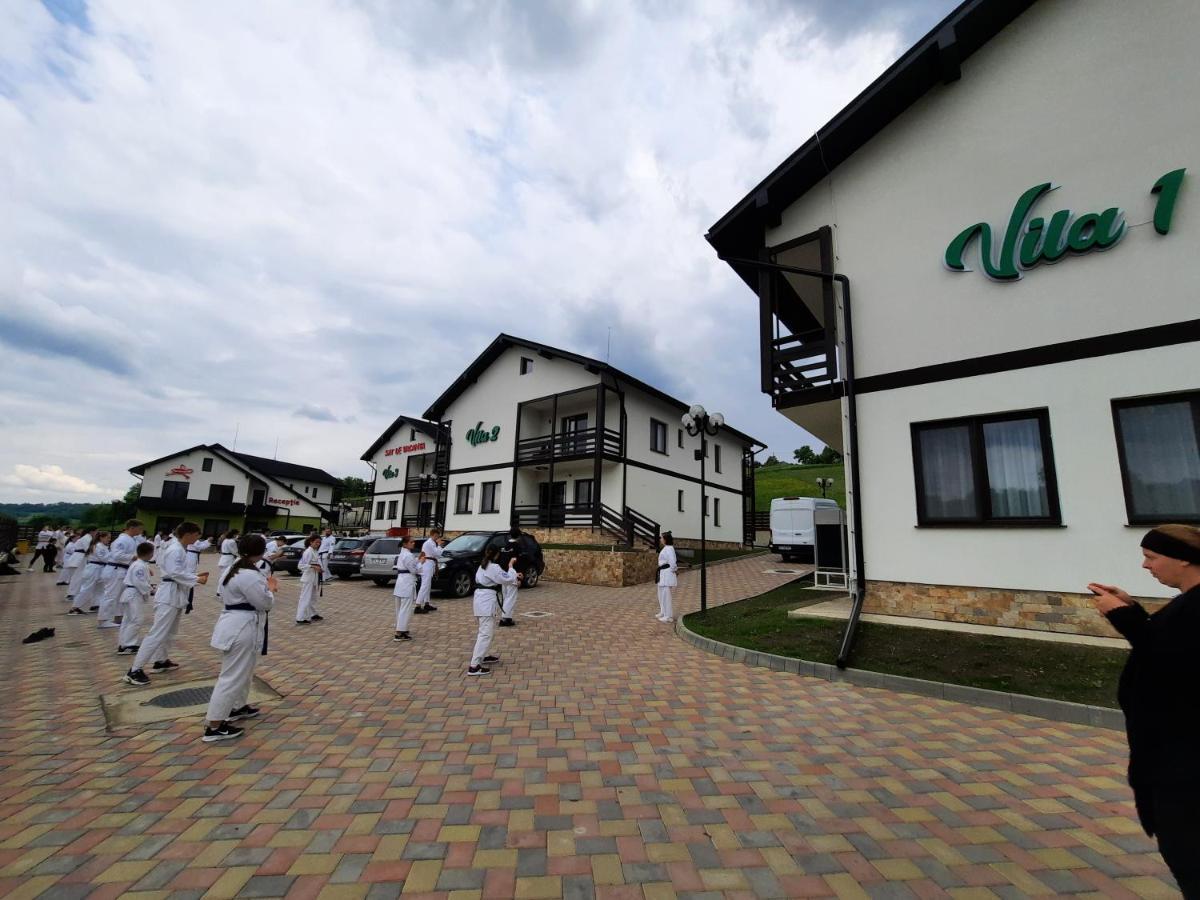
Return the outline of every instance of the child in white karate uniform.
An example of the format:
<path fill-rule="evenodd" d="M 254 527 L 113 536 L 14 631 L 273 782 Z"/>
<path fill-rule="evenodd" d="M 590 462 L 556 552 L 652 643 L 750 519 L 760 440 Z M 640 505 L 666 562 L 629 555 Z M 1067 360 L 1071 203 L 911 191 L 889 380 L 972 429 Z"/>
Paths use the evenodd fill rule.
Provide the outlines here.
<path fill-rule="evenodd" d="M 677 576 L 678 566 L 676 552 L 673 546 L 673 535 L 669 532 L 663 532 L 660 536 L 661 549 L 658 557 L 657 586 L 657 591 L 660 609 L 655 619 L 665 624 L 674 623 L 672 591 L 677 584 Z"/>
<path fill-rule="evenodd" d="M 394 641 L 412 640 L 408 630 L 413 613 L 416 578 L 423 555 L 419 558 L 412 553 L 413 539 L 411 535 L 403 538 L 401 549 L 394 566 L 397 576 L 394 591 L 396 610 L 396 617 Z"/>
<path fill-rule="evenodd" d="M 103 586 L 102 578 L 107 565 L 108 551 L 111 536 L 109 532 L 97 532 L 86 553 L 82 567 L 83 571 L 78 591 L 74 596 L 72 608 L 68 614 L 84 615 L 99 608 L 100 592 Z"/>
<path fill-rule="evenodd" d="M 154 546 L 148 542 L 141 542 L 136 549 L 136 557 L 124 574 L 122 592 L 119 599 L 119 605 L 122 618 L 118 639 L 118 653 L 135 652 L 140 648 L 141 638 L 141 629 L 145 622 L 147 609 L 152 589 L 150 581 L 149 565 L 154 552 Z"/>
<path fill-rule="evenodd" d="M 520 577 L 516 570 L 517 558 L 510 559 L 508 570 L 502 569 L 496 562 L 500 552 L 500 547 L 491 546 L 487 548 L 480 566 L 475 573 L 475 590 L 473 600 L 473 610 L 478 622 L 477 638 L 467 673 L 470 677 L 490 674 L 491 670 L 483 664 L 499 661 L 498 657 L 488 654 L 501 611 L 501 595 L 503 585 L 517 583 Z"/>
<path fill-rule="evenodd" d="M 248 699 L 258 655 L 266 653 L 267 615 L 273 604 L 277 582 L 274 576 L 265 574 L 259 567 L 266 544 L 261 536 L 250 534 L 238 540 L 239 557 L 222 579 L 224 609 L 215 626 L 211 642 L 213 648 L 223 652 L 221 672 L 212 691 L 202 742 L 216 742 L 240 737 L 244 731 L 231 722 L 258 716 L 260 710 L 249 705 Z"/>
<path fill-rule="evenodd" d="M 301 588 L 297 607 L 296 624 L 304 625 L 323 620 L 317 611 L 316 602 L 323 571 L 318 549 L 321 543 L 321 537 L 314 535 L 308 539 L 306 548 L 300 560 Z"/>

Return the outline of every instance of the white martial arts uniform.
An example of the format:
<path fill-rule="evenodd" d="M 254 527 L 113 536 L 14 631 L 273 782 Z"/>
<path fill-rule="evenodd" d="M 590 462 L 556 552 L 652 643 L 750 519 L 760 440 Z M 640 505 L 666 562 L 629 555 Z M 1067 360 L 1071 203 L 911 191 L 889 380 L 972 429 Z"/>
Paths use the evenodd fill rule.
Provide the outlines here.
<path fill-rule="evenodd" d="M 154 620 L 149 632 L 142 642 L 131 670 L 142 670 L 149 662 L 168 660 L 171 643 L 177 632 L 188 601 L 189 592 L 198 583 L 195 569 L 190 566 L 188 549 L 177 539 L 173 539 L 162 551 L 160 565 L 163 579 L 154 596 Z"/>
<path fill-rule="evenodd" d="M 238 560 L 238 546 L 236 538 L 225 538 L 220 545 L 220 556 L 218 562 L 218 569 L 219 573 L 216 594 L 218 598 L 222 597 L 222 587 L 227 570 Z"/>
<path fill-rule="evenodd" d="M 64 549 L 62 560 L 62 569 L 59 580 L 56 582 L 56 586 L 65 586 L 69 585 L 71 577 L 74 573 L 74 569 L 78 566 L 78 558 L 72 563 L 76 541 L 73 539 L 68 541 Z"/>
<path fill-rule="evenodd" d="M 485 567 L 481 566 L 475 573 L 476 588 L 473 599 L 473 611 L 478 623 L 478 632 L 470 664 L 473 668 L 481 665 L 491 646 L 500 612 L 500 605 L 497 588 L 506 584 L 515 583 L 517 578 L 516 570 L 505 570 L 493 562 Z"/>
<path fill-rule="evenodd" d="M 421 552 L 427 557 L 420 567 L 421 581 L 415 604 L 418 609 L 430 604 L 433 579 L 437 569 L 437 561 L 442 556 L 443 548 L 432 538 L 428 538 L 423 544 Z"/>
<path fill-rule="evenodd" d="M 267 584 L 267 576 L 258 568 L 242 568 L 224 585 L 223 598 L 225 609 L 217 619 L 210 646 L 223 652 L 221 670 L 213 690 L 207 712 L 208 722 L 226 721 L 232 711 L 241 708 L 247 704 L 255 666 L 262 650 L 268 611 L 273 607 L 274 597 Z M 254 610 L 233 610 L 228 607 L 243 604 L 253 606 Z"/>
<path fill-rule="evenodd" d="M 122 583 L 122 592 L 119 600 L 122 616 L 122 620 L 118 637 L 118 650 L 141 645 L 141 629 L 145 622 L 151 591 L 148 561 L 136 558 L 124 572 Z"/>
<path fill-rule="evenodd" d="M 94 605 L 98 606 L 101 599 L 102 579 L 108 556 L 108 546 L 96 541 L 82 567 L 84 569 L 78 592 L 74 596 L 73 607 L 86 612 Z"/>
<path fill-rule="evenodd" d="M 319 570 L 321 564 L 318 551 L 314 551 L 310 545 L 303 553 L 299 565 L 301 577 L 301 586 L 297 609 L 296 621 L 309 621 L 315 615 L 319 615 L 316 604 L 321 574 Z"/>
<path fill-rule="evenodd" d="M 66 599 L 70 602 L 80 589 L 85 568 L 87 553 L 94 538 L 93 534 L 85 533 L 74 543 L 72 553 L 66 563 L 72 571 Z"/>
<path fill-rule="evenodd" d="M 286 542 L 281 541 L 269 541 L 266 545 L 264 556 L 262 561 L 268 564 L 268 575 L 273 569 L 273 563 L 281 556 L 287 545 Z"/>
<path fill-rule="evenodd" d="M 338 539 L 332 535 L 322 537 L 318 550 L 318 557 L 325 580 L 329 580 L 332 576 L 328 564 L 329 556 L 332 552 L 336 544 Z"/>
<path fill-rule="evenodd" d="M 673 546 L 667 545 L 660 550 L 658 557 L 658 564 L 660 568 L 658 574 L 657 591 L 660 608 L 657 618 L 665 622 L 673 620 L 672 590 L 677 584 L 677 574 L 678 568 L 676 552 Z M 663 564 L 668 568 L 662 569 Z"/>
<path fill-rule="evenodd" d="M 413 612 L 416 576 L 419 566 L 416 556 L 408 549 L 402 547 L 394 566 L 397 576 L 394 591 L 396 610 L 396 631 L 407 633 Z"/>
<path fill-rule="evenodd" d="M 139 542 L 137 537 L 123 532 L 111 543 L 103 576 L 103 594 L 98 615 L 98 626 L 103 627 L 114 622 L 116 616 L 120 614 L 119 606 L 124 587 L 125 576 L 131 563 L 136 559 L 136 549 Z"/>

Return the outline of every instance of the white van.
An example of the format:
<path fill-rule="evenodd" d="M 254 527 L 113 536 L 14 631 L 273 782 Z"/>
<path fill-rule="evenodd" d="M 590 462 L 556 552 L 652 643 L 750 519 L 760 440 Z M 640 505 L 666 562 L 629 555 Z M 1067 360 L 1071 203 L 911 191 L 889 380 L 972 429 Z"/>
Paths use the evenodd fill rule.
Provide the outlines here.
<path fill-rule="evenodd" d="M 780 553 L 784 562 L 812 562 L 814 550 L 814 510 L 823 507 L 839 508 L 835 500 L 807 497 L 784 497 L 772 499 L 770 506 L 770 551 Z"/>

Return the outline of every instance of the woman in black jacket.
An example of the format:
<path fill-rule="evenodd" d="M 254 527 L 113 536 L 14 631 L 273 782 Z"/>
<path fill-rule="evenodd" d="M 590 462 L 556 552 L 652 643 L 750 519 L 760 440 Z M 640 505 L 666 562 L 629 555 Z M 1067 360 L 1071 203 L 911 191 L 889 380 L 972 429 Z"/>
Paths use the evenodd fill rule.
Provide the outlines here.
<path fill-rule="evenodd" d="M 1150 531 L 1142 540 L 1143 568 L 1163 584 L 1182 592 L 1152 615 L 1117 586 L 1089 583 L 1097 608 L 1129 642 L 1132 648 L 1119 682 L 1118 699 L 1125 716 L 1130 752 L 1129 777 L 1140 822 L 1148 835 L 1157 837 L 1160 852 L 1175 877 L 1185 898 L 1200 898 L 1200 694 L 1200 529 L 1185 525 L 1164 525 Z"/>

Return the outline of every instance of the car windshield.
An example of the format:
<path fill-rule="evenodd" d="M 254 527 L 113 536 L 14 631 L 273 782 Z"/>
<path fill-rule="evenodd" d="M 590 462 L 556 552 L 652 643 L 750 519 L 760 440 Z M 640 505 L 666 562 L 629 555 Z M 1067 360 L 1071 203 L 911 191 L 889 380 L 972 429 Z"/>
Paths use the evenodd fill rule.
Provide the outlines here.
<path fill-rule="evenodd" d="M 296 549 L 302 550 L 306 547 L 307 539 L 303 538 L 293 542 L 289 546 Z"/>
<path fill-rule="evenodd" d="M 471 553 L 480 551 L 485 545 L 490 537 L 490 534 L 464 534 L 449 542 L 444 548 L 446 552 L 465 553 Z"/>
<path fill-rule="evenodd" d="M 381 539 L 372 544 L 370 549 L 373 554 L 389 554 L 394 555 L 399 553 L 401 541 L 393 539 Z"/>

